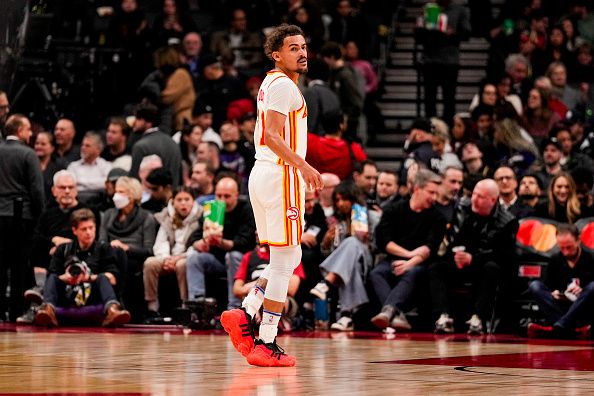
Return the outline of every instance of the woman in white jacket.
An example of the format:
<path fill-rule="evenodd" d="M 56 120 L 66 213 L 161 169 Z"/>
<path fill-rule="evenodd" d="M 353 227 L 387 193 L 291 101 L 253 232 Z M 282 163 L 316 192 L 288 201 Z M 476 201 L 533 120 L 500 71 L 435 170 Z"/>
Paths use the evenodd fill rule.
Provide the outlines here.
<path fill-rule="evenodd" d="M 182 187 L 175 191 L 167 207 L 159 213 L 154 215 L 160 226 L 153 249 L 154 255 L 145 261 L 143 273 L 145 300 L 147 301 L 148 309 L 147 321 L 159 318 L 158 284 L 160 276 L 175 271 L 179 288 L 180 295 L 182 302 L 187 300 L 186 263 L 186 255 L 192 247 L 186 248 L 187 239 L 198 226 L 198 220 L 202 213 L 202 207 L 197 204 L 193 193 L 188 188 Z"/>

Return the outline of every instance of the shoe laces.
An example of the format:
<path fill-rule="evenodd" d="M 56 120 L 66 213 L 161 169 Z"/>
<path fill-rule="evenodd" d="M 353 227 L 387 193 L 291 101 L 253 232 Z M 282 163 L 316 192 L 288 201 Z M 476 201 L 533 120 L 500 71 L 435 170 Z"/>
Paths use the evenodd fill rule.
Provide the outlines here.
<path fill-rule="evenodd" d="M 264 342 L 260 340 L 256 340 L 256 343 L 259 344 L 263 345 L 268 349 L 271 351 L 271 357 L 276 358 L 281 361 L 282 356 L 286 355 L 284 349 L 279 346 L 276 342 L 276 337 L 275 340 L 271 343 L 264 343 Z"/>

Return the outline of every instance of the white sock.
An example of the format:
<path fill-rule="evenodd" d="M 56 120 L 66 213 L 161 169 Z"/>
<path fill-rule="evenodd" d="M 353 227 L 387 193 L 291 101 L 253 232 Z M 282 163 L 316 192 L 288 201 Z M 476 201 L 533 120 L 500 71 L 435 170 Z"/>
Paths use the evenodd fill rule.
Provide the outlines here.
<path fill-rule="evenodd" d="M 277 334 L 279 321 L 282 315 L 281 313 L 277 313 L 264 310 L 262 319 L 259 330 L 259 338 L 265 343 L 270 343 L 274 342 Z"/>
<path fill-rule="evenodd" d="M 259 310 L 263 303 L 264 299 L 265 290 L 259 286 L 255 286 L 248 294 L 242 302 L 242 306 L 251 317 L 254 318 L 256 314 Z"/>

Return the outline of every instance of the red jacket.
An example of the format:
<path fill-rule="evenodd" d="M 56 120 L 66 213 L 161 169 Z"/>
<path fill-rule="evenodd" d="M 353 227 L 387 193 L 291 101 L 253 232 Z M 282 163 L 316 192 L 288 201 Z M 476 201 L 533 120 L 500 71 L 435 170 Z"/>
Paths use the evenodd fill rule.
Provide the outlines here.
<path fill-rule="evenodd" d="M 321 173 L 334 173 L 342 180 L 348 177 L 353 172 L 353 166 L 347 142 L 343 139 L 337 139 L 319 136 L 308 132 L 308 141 L 306 161 Z M 366 160 L 367 156 L 362 147 L 357 143 L 351 143 L 351 148 L 355 161 L 360 162 Z"/>

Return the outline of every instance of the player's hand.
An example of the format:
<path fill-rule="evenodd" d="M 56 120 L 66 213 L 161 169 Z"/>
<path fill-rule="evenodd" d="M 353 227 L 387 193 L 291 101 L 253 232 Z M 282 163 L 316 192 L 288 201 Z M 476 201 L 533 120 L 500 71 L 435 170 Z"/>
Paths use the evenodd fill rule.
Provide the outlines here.
<path fill-rule="evenodd" d="M 304 164 L 306 165 L 302 168 L 300 170 L 305 183 L 306 188 L 310 191 L 318 190 L 322 189 L 324 184 L 321 177 L 320 173 L 314 168 L 308 164 Z"/>
<path fill-rule="evenodd" d="M 551 294 L 554 299 L 556 300 L 560 300 L 566 297 L 558 290 L 554 290 Z"/>

